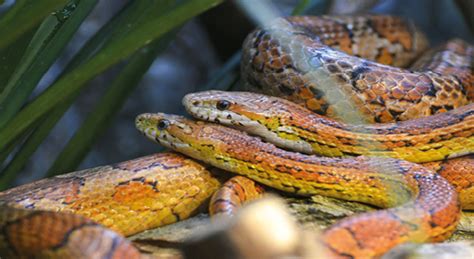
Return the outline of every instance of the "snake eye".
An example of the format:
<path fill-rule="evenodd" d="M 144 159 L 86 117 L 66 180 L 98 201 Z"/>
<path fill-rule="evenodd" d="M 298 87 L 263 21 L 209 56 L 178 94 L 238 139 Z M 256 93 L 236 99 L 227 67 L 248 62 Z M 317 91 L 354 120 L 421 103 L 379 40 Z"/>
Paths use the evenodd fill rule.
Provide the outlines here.
<path fill-rule="evenodd" d="M 225 100 L 219 100 L 216 105 L 217 109 L 222 110 L 220 111 L 228 109 L 230 106 L 230 102 Z"/>
<path fill-rule="evenodd" d="M 170 123 L 169 120 L 163 119 L 162 119 L 158 121 L 157 125 L 157 129 L 160 130 L 164 130 L 169 127 Z"/>

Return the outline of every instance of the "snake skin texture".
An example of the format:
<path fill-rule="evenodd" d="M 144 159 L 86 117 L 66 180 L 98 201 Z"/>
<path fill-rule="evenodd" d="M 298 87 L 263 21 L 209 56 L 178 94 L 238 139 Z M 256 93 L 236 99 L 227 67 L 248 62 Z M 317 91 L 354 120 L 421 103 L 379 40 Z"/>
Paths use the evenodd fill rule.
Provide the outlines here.
<path fill-rule="evenodd" d="M 423 56 L 413 69 L 405 69 L 386 65 L 407 65 L 409 59 L 419 55 L 426 47 L 426 39 L 415 27 L 399 18 L 388 16 L 335 17 L 324 16 L 322 17 L 292 17 L 281 19 L 262 29 L 258 29 L 249 35 L 244 43 L 242 63 L 242 77 L 248 89 L 274 96 L 280 96 L 302 105 L 319 114 L 340 119 L 347 122 L 386 122 L 424 117 L 468 104 L 474 97 L 473 78 L 474 48 L 460 39 L 453 40 Z"/>
<path fill-rule="evenodd" d="M 211 216 L 220 215 L 225 215 L 230 216 L 235 215 L 236 211 L 246 202 L 260 198 L 265 191 L 262 186 L 251 180 L 245 177 L 239 176 L 234 176 L 223 184 L 223 185 L 218 191 L 214 193 L 211 199 L 209 206 L 209 212 Z"/>
<path fill-rule="evenodd" d="M 460 206 L 456 191 L 444 178 L 422 166 L 406 161 L 380 157 L 334 158 L 312 156 L 283 150 L 256 137 L 250 136 L 240 131 L 215 124 L 189 120 L 181 116 L 158 113 L 159 114 L 143 114 L 138 117 L 136 123 L 138 129 L 150 139 L 164 146 L 222 169 L 242 175 L 268 186 L 284 191 L 301 195 L 320 194 L 343 199 L 362 202 L 385 208 L 392 208 L 372 213 L 362 214 L 342 220 L 325 231 L 322 240 L 332 256 L 349 256 L 357 258 L 380 256 L 395 245 L 405 242 L 419 242 L 442 241 L 451 235 L 457 225 L 460 215 Z"/>
<path fill-rule="evenodd" d="M 113 258 L 133 259 L 141 257 L 140 252 L 127 240 L 121 235 L 113 231 L 82 216 L 68 213 L 20 209 L 14 208 L 7 206 L 0 206 L 0 224 L 2 231 L 0 235 L 0 257 L 5 258 Z"/>
<path fill-rule="evenodd" d="M 457 158 L 427 163 L 424 163 L 423 166 L 435 171 L 440 175 L 449 181 L 455 188 L 459 195 L 460 201 L 464 209 L 468 209 L 470 210 L 474 209 L 474 155 L 472 154 L 466 156 Z"/>
<path fill-rule="evenodd" d="M 82 237 L 86 243 L 96 242 L 94 248 L 75 251 L 75 253 L 92 252 L 82 256 L 87 257 L 100 254 L 113 254 L 115 250 L 123 248 L 100 243 L 101 235 L 112 238 L 105 241 L 115 243 L 119 240 L 127 247 L 132 246 L 119 235 L 128 236 L 139 232 L 185 219 L 193 215 L 202 204 L 206 200 L 217 190 L 220 184 L 202 165 L 181 155 L 172 153 L 160 153 L 108 166 L 104 166 L 71 173 L 39 181 L 8 190 L 0 194 L 0 203 L 3 207 L 0 211 L 0 242 L 0 256 L 12 255 L 27 257 L 33 254 L 41 255 L 55 252 L 59 249 L 71 245 L 67 237 L 77 236 L 74 242 L 80 242 Z M 108 231 L 97 236 L 97 241 L 93 241 L 92 232 L 100 232 L 99 229 Z M 35 229 L 42 238 L 38 239 L 27 230 Z M 61 252 L 55 256 L 61 258 Z M 51 212 L 62 212 L 57 214 Z"/>

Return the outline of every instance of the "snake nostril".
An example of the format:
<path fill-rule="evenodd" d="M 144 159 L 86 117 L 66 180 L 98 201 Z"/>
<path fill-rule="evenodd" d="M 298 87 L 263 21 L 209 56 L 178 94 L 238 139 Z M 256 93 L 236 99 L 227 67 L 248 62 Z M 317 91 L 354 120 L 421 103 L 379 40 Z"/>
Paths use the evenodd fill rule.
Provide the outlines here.
<path fill-rule="evenodd" d="M 192 105 L 197 106 L 199 103 L 199 101 L 194 101 L 193 100 Z"/>

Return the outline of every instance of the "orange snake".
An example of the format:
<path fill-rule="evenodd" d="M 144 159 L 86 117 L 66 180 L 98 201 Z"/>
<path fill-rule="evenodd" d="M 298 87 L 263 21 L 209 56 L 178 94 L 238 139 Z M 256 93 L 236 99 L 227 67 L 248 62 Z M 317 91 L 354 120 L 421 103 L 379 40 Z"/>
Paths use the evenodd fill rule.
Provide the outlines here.
<path fill-rule="evenodd" d="M 444 178 L 423 166 L 402 160 L 375 157 L 337 158 L 319 157 L 286 151 L 240 131 L 215 124 L 189 120 L 177 115 L 157 114 L 142 114 L 137 119 L 137 127 L 149 138 L 164 146 L 178 151 L 184 154 L 225 170 L 246 176 L 258 182 L 280 190 L 301 195 L 320 194 L 349 200 L 362 202 L 385 208 L 403 204 L 402 206 L 349 218 L 341 221 L 327 230 L 322 240 L 334 255 L 351 255 L 357 258 L 361 258 L 381 255 L 395 245 L 408 241 L 416 242 L 439 241 L 449 237 L 456 227 L 460 214 L 460 206 L 456 191 Z"/>
<path fill-rule="evenodd" d="M 325 115 L 346 119 L 352 115 L 343 116 L 339 111 L 345 109 L 361 111 L 370 121 L 385 122 L 395 119 L 409 119 L 438 113 L 467 104 L 472 98 L 472 47 L 456 40 L 423 57 L 413 67 L 419 73 L 386 66 L 351 56 L 324 46 L 327 44 L 351 54 L 374 60 L 386 64 L 405 65 L 425 48 L 426 42 L 421 33 L 398 18 L 383 16 L 366 16 L 352 18 L 336 17 L 280 19 L 268 28 L 253 33 L 246 42 L 242 68 L 246 83 L 259 86 L 261 91 L 282 96 Z M 379 255 L 395 245 L 409 240 L 422 242 L 443 240 L 452 233 L 460 216 L 456 192 L 445 179 L 419 165 L 387 158 L 320 158 L 285 151 L 234 130 L 215 125 L 189 121 L 179 117 L 162 115 L 142 115 L 137 121 L 139 129 L 168 147 L 227 170 L 242 174 L 275 188 L 306 195 L 317 193 L 369 203 L 382 207 L 402 206 L 344 220 L 329 229 L 323 236 L 323 242 L 336 255 L 367 256 Z M 137 250 L 120 236 L 93 221 L 126 235 L 186 218 L 207 198 L 216 190 L 219 184 L 201 165 L 176 154 L 164 153 L 111 166 L 101 167 L 41 181 L 0 193 L 0 225 L 4 231 L 0 234 L 0 254 L 15 256 L 22 252 L 50 255 L 59 251 L 59 255 L 79 256 L 76 251 L 85 252 L 93 243 L 102 254 L 91 255 L 130 258 L 140 256 Z M 233 210 L 227 201 L 256 198 L 262 191 L 257 185 L 248 196 L 243 192 L 234 191 L 245 178 L 233 178 L 213 198 L 213 213 L 225 213 Z M 191 168 L 191 174 L 179 187 L 171 179 Z M 322 79 L 339 84 L 340 89 L 321 89 Z M 41 210 L 71 212 L 86 216 L 92 220 L 66 213 L 58 214 Z M 39 239 L 32 239 L 25 231 L 32 229 L 38 231 Z M 468 190 L 471 181 L 456 185 L 457 190 Z M 151 210 L 163 217 L 156 219 L 145 216 Z M 43 238 L 52 226 L 56 238 Z M 360 48 L 365 45 L 371 45 L 371 41 L 380 43 L 376 48 L 368 49 Z M 384 233 L 390 235 L 382 243 L 370 237 L 385 237 Z M 166 127 L 161 130 L 156 129 L 161 121 L 167 121 Z M 305 57 L 308 50 L 312 57 L 298 59 L 298 55 Z M 331 96 L 339 99 L 334 104 L 328 100 Z M 292 56 L 283 52 L 289 50 L 299 54 Z M 135 224 L 148 218 L 150 224 Z M 313 33 L 319 36 L 318 40 L 307 36 Z M 11 207 L 34 209 L 41 211 L 29 211 Z M 99 179 L 104 183 L 100 187 L 95 182 Z M 445 167 L 435 163 L 433 167 Z M 468 203 L 461 199 L 463 207 Z"/>

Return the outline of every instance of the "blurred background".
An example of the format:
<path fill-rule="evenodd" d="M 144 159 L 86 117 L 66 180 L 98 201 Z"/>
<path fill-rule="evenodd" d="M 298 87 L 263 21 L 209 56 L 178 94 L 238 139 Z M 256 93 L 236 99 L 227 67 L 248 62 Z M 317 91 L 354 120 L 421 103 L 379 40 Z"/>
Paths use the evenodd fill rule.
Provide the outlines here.
<path fill-rule="evenodd" d="M 180 100 L 186 93 L 213 88 L 225 89 L 238 88 L 239 60 L 239 51 L 244 38 L 256 26 L 244 10 L 234 1 L 225 1 L 219 5 L 189 20 L 181 27 L 162 53 L 158 55 L 137 85 L 127 96 L 126 100 L 117 113 L 111 115 L 110 121 L 86 150 L 90 150 L 77 168 L 82 169 L 131 159 L 163 150 L 159 146 L 149 141 L 139 134 L 134 125 L 135 116 L 144 112 L 161 112 L 179 114 L 185 114 Z M 428 36 L 433 45 L 454 37 L 473 42 L 472 17 L 464 13 L 473 6 L 469 0 L 464 1 L 442 0 L 435 1 L 429 0 L 365 0 L 361 1 L 347 0 L 323 1 L 274 0 L 265 2 L 274 7 L 281 16 L 291 15 L 299 4 L 304 14 L 313 15 L 335 13 L 383 13 L 403 16 L 413 20 Z M 126 60 L 118 63 L 90 81 L 86 87 L 34 153 L 25 162 L 10 184 L 16 185 L 44 177 L 70 139 L 88 116 L 95 111 L 95 105 L 100 102 L 109 85 L 127 64 Z M 130 3 L 125 0 L 101 0 L 95 6 L 92 11 L 82 23 L 58 58 L 42 77 L 29 100 L 33 100 L 55 81 L 73 57 L 89 39 L 123 8 Z M 8 10 L 15 4 L 14 0 L 0 1 L 0 15 L 6 15 Z M 7 167 L 20 147 L 16 147 L 4 162 L 3 169 Z"/>

